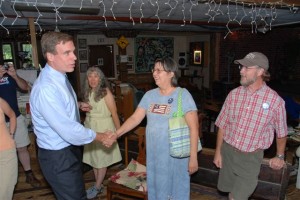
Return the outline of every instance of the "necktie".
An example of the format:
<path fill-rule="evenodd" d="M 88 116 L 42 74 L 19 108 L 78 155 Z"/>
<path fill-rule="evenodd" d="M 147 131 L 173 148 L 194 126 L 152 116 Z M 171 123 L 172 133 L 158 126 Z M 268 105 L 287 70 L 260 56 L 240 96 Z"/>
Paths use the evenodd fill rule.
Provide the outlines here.
<path fill-rule="evenodd" d="M 66 75 L 66 84 L 69 91 L 73 98 L 75 104 L 75 108 L 76 118 L 77 122 L 80 122 L 80 118 L 78 106 L 77 101 L 77 99 L 74 92 L 72 87 Z"/>

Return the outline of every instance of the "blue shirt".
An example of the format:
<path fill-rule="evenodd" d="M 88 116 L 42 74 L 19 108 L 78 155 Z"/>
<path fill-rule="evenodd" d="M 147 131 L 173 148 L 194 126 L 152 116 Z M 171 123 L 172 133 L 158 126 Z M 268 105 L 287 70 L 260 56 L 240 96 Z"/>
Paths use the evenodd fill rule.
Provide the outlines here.
<path fill-rule="evenodd" d="M 34 132 L 38 138 L 36 140 L 39 147 L 50 150 L 58 150 L 71 145 L 83 145 L 91 142 L 96 138 L 96 133 L 90 129 L 86 128 L 76 121 L 76 105 L 77 103 L 72 95 L 69 91 L 66 84 L 66 75 L 54 69 L 47 64 L 41 72 L 38 78 L 35 82 L 32 89 L 30 97 L 30 105 L 32 118 L 32 122 L 34 126 Z"/>
<path fill-rule="evenodd" d="M 0 79 L 0 97 L 4 99 L 10 106 L 14 111 L 17 118 L 20 114 L 21 114 L 19 110 L 17 99 L 17 92 L 18 86 L 16 82 L 11 76 L 7 74 L 6 76 L 6 74 L 1 78 Z M 9 118 L 5 115 L 6 122 L 9 122 Z"/>
<path fill-rule="evenodd" d="M 300 104 L 299 104 L 295 101 L 294 101 L 292 97 L 286 96 L 283 97 L 283 98 L 285 102 L 285 105 L 287 113 L 293 120 L 296 120 L 300 118 Z"/>

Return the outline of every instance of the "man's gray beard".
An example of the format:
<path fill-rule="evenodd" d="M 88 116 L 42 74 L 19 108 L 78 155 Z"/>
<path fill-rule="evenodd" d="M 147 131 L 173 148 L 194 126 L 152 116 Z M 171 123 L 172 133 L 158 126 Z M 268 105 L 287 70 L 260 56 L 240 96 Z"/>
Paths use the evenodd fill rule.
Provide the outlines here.
<path fill-rule="evenodd" d="M 240 84 L 245 87 L 247 87 L 252 84 L 256 81 L 256 78 L 249 80 L 245 82 L 242 82 L 242 80 L 240 80 Z"/>

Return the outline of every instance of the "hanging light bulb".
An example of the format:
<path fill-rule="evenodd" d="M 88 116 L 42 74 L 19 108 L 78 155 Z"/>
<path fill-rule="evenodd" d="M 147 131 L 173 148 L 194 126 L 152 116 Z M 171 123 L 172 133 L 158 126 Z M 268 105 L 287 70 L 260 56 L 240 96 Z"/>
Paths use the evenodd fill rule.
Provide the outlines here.
<path fill-rule="evenodd" d="M 54 32 L 60 32 L 60 31 L 57 25 L 56 26 L 54 30 Z"/>

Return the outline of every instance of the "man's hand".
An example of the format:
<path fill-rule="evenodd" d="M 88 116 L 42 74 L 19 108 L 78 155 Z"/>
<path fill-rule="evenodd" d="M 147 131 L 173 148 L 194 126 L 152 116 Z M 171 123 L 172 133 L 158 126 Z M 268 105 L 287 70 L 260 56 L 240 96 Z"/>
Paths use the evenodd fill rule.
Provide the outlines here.
<path fill-rule="evenodd" d="M 1 66 L 0 64 L 0 77 L 1 79 L 6 72 L 7 74 L 7 71 L 2 64 Z"/>
<path fill-rule="evenodd" d="M 214 158 L 213 162 L 216 166 L 218 168 L 222 168 L 222 157 L 220 152 L 216 152 L 214 156 Z"/>
<path fill-rule="evenodd" d="M 99 134 L 97 134 L 96 138 L 99 136 L 97 135 L 101 136 L 100 142 L 105 146 L 109 148 L 110 147 L 111 147 L 113 143 L 115 143 L 117 139 L 117 135 L 111 131 L 106 131 L 106 132 Z"/>
<path fill-rule="evenodd" d="M 8 64 L 9 67 L 7 71 L 7 75 L 8 73 L 11 77 L 16 78 L 17 74 L 15 69 L 13 65 L 14 64 Z"/>
<path fill-rule="evenodd" d="M 275 157 L 269 160 L 269 166 L 273 169 L 278 170 L 282 168 L 284 166 L 285 162 L 284 160 L 277 157 Z"/>

